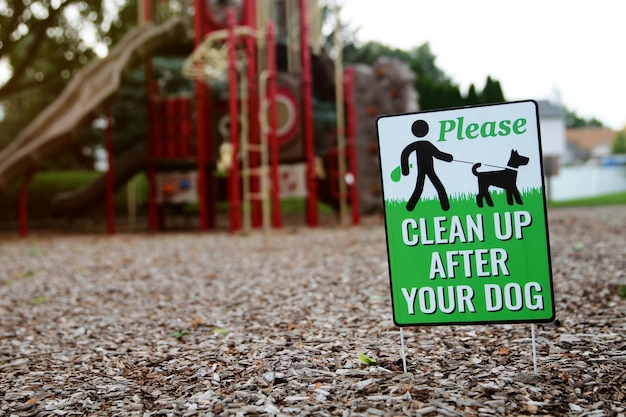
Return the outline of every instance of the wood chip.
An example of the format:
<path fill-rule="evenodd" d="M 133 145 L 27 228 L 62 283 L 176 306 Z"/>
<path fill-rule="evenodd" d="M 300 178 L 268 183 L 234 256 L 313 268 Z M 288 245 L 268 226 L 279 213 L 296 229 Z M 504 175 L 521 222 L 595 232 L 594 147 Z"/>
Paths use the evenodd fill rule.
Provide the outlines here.
<path fill-rule="evenodd" d="M 536 325 L 538 373 L 533 372 L 530 325 L 500 325 L 415 327 L 405 329 L 409 373 L 402 373 L 399 332 L 391 318 L 384 226 L 378 217 L 365 218 L 359 227 L 298 227 L 243 236 L 224 233 L 121 234 L 117 236 L 33 234 L 27 239 L 16 239 L 13 232 L 0 234 L 0 416 L 140 415 L 144 416 L 317 415 L 321 416 L 376 415 L 466 416 L 543 415 L 626 415 L 626 302 L 618 293 L 626 283 L 626 206 L 549 210 L 557 322 Z M 359 352 L 377 360 L 370 367 L 358 359 Z"/>

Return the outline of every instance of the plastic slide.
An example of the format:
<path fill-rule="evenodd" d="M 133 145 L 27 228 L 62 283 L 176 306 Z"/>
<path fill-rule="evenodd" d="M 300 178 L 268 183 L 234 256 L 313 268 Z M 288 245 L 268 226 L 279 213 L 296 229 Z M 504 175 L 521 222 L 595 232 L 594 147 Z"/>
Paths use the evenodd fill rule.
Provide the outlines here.
<path fill-rule="evenodd" d="M 7 187 L 11 180 L 36 168 L 42 160 L 74 144 L 72 137 L 79 125 L 88 120 L 120 87 L 123 70 L 135 64 L 142 58 L 162 48 L 179 44 L 186 36 L 184 23 L 177 19 L 158 26 L 150 24 L 138 26 L 129 32 L 110 52 L 106 57 L 92 61 L 77 73 L 56 100 L 40 113 L 27 128 L 22 131 L 11 143 L 0 152 L 0 192 Z"/>
<path fill-rule="evenodd" d="M 99 203 L 104 203 L 106 196 L 106 174 L 103 174 L 94 181 L 79 189 L 65 192 L 56 195 L 52 202 L 52 209 L 54 213 L 72 214 L 85 209 Z M 114 189 L 116 189 L 128 181 L 137 173 L 145 169 L 148 158 L 148 153 L 145 147 L 141 145 L 127 151 L 120 156 L 115 158 L 113 168 L 113 179 Z"/>

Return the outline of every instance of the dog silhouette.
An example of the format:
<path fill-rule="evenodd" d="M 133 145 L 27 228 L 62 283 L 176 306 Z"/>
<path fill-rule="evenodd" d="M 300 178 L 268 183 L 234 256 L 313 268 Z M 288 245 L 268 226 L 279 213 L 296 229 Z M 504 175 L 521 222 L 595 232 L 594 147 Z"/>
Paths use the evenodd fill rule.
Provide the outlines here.
<path fill-rule="evenodd" d="M 516 150 L 512 150 L 510 156 L 507 166 L 504 170 L 479 172 L 478 169 L 482 163 L 477 163 L 472 166 L 472 173 L 477 176 L 479 192 L 476 197 L 476 202 L 479 207 L 483 207 L 483 201 L 486 201 L 490 208 L 494 206 L 493 201 L 489 192 L 489 187 L 494 186 L 505 190 L 508 205 L 513 205 L 513 199 L 518 204 L 523 204 L 519 190 L 516 183 L 517 179 L 517 168 L 528 164 L 530 158 L 520 155 Z"/>

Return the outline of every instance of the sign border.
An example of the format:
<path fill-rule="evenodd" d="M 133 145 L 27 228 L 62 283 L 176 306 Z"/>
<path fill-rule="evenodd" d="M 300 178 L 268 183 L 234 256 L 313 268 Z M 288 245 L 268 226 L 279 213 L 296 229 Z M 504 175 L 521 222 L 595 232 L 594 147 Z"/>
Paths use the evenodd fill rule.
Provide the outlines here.
<path fill-rule="evenodd" d="M 548 323 L 553 322 L 556 318 L 556 312 L 554 300 L 554 289 L 552 265 L 546 195 L 545 173 L 544 169 L 539 112 L 538 104 L 536 100 L 528 99 L 530 100 L 522 100 L 444 108 L 426 110 L 414 112 L 387 114 L 379 115 L 375 121 L 377 138 L 379 170 L 381 185 L 383 204 L 383 214 L 384 218 L 389 281 L 391 297 L 392 317 L 394 324 L 398 327 L 435 326 L 454 325 L 499 324 L 538 323 Z M 549 318 L 538 319 L 506 320 L 464 321 L 460 322 L 456 321 L 416 323 L 398 323 L 396 320 L 394 296 L 392 289 L 392 282 L 391 259 L 389 249 L 389 235 L 385 199 L 385 193 L 381 154 L 380 150 L 381 140 L 379 128 L 379 120 L 399 116 L 407 116 L 449 111 L 488 107 L 499 106 L 519 103 L 533 103 L 535 109 L 535 113 L 537 124 L 537 132 L 538 150 L 540 158 L 539 164 L 540 166 L 544 216 L 544 225 L 546 237 L 546 241 L 549 281 L 550 285 L 551 309 L 551 314 Z"/>

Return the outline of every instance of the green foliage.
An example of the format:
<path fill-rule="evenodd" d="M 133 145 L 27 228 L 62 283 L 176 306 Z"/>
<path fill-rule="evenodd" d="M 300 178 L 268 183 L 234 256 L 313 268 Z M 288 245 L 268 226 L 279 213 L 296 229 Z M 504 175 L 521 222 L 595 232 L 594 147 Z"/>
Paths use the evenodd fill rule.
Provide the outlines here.
<path fill-rule="evenodd" d="M 420 108 L 424 110 L 451 107 L 456 107 L 464 105 L 465 101 L 461 93 L 458 85 L 454 84 L 448 76 L 440 69 L 436 65 L 436 58 L 427 42 L 421 46 L 410 51 L 410 60 L 409 64 L 411 68 L 417 75 L 415 85 L 416 90 L 418 91 Z"/>
<path fill-rule="evenodd" d="M 111 105 L 111 110 L 113 125 L 112 129 L 113 149 L 115 155 L 119 155 L 141 143 L 147 143 L 148 133 L 148 121 L 146 95 L 146 79 L 145 66 L 140 66 L 130 69 L 123 74 L 122 83 Z M 156 57 L 152 60 L 153 78 L 161 87 L 161 93 L 164 97 L 186 95 L 191 95 L 193 91 L 193 83 L 183 77 L 180 70 L 182 66 L 183 58 L 177 57 Z M 82 127 L 78 136 L 85 147 L 92 147 L 96 144 L 103 144 L 104 132 L 89 124 Z"/>
<path fill-rule="evenodd" d="M 469 88 L 468 91 L 467 98 L 466 96 L 467 101 L 471 104 L 479 104 L 480 102 L 480 98 L 477 92 L 476 91 L 475 85 L 472 83 Z"/>
<path fill-rule="evenodd" d="M 123 76 L 121 86 L 116 95 L 112 103 L 111 110 L 113 121 L 112 137 L 113 143 L 114 155 L 119 155 L 133 147 L 141 143 L 147 143 L 148 133 L 145 72 L 144 65 L 127 71 Z"/>
<path fill-rule="evenodd" d="M 192 334 L 192 332 L 187 330 L 184 330 L 180 331 L 175 331 L 170 333 L 170 336 L 174 338 L 179 340 L 188 335 Z"/>
<path fill-rule="evenodd" d="M 42 304 L 46 303 L 47 300 L 45 296 L 38 296 L 32 299 L 31 298 L 31 303 L 34 304 Z"/>
<path fill-rule="evenodd" d="M 566 114 L 566 127 L 569 128 L 594 127 L 603 127 L 603 123 L 594 117 L 590 119 L 585 119 L 579 116 L 573 111 L 569 109 L 565 108 Z"/>
<path fill-rule="evenodd" d="M 28 208 L 29 218 L 33 219 L 38 218 L 51 218 L 51 200 L 56 194 L 60 192 L 73 190 L 81 187 L 96 179 L 101 173 L 94 171 L 42 171 L 37 173 L 30 183 L 27 190 L 28 200 Z M 18 182 L 8 189 L 0 199 L 0 221 L 17 220 L 18 200 Z"/>
<path fill-rule="evenodd" d="M 626 131 L 621 131 L 616 134 L 612 144 L 611 151 L 612 154 L 626 154 Z"/>
<path fill-rule="evenodd" d="M 346 63 L 362 63 L 372 65 L 378 57 L 385 56 L 397 58 L 408 63 L 412 58 L 408 52 L 382 44 L 378 42 L 368 42 L 361 46 L 357 46 L 353 44 L 346 45 L 343 50 L 343 58 Z"/>
<path fill-rule="evenodd" d="M 483 104 L 498 103 L 505 101 L 504 95 L 499 81 L 494 80 L 488 75 L 485 86 L 483 90 L 481 99 Z"/>
<path fill-rule="evenodd" d="M 52 170 L 38 172 L 28 186 L 28 209 L 29 219 L 49 219 L 54 217 L 51 208 L 51 201 L 54 196 L 61 192 L 79 189 L 94 181 L 104 173 L 91 170 L 69 170 L 57 171 Z M 18 189 L 19 181 L 7 189 L 0 201 L 0 222 L 13 221 L 18 218 Z M 302 198 L 289 198 L 281 200 L 281 213 L 286 216 L 304 214 L 306 200 Z M 121 187 L 115 194 L 116 213 L 125 213 L 127 206 L 127 187 Z M 105 219 L 104 214 L 104 206 L 105 196 L 103 195 L 101 204 L 91 209 L 86 209 L 81 217 L 93 217 L 101 220 Z M 147 179 L 145 175 L 139 173 L 138 177 L 139 201 L 146 202 L 148 198 L 147 193 Z M 320 214 L 330 214 L 334 212 L 331 206 L 320 202 L 317 207 Z M 184 212 L 192 215 L 197 213 L 198 205 L 191 203 L 185 206 Z M 216 201 L 218 211 L 225 211 L 227 207 L 227 201 Z"/>
<path fill-rule="evenodd" d="M 61 0 L 57 2 L 46 0 L 36 3 L 43 8 L 39 13 L 49 17 L 42 20 L 34 17 L 34 4 L 29 0 L 17 0 L 4 11 L 0 6 L 0 57 L 10 64 L 12 75 L 8 82 L 0 87 L 0 103 L 6 116 L 0 134 L 0 149 L 12 140 L 47 106 L 52 103 L 69 81 L 82 66 L 96 57 L 95 49 L 108 48 L 117 43 L 129 29 L 138 23 L 137 0 L 106 2 L 95 0 Z M 124 73 L 121 87 L 112 103 L 114 153 L 119 154 L 147 139 L 146 84 L 144 67 L 138 67 Z M 101 119 L 99 124 L 88 122 L 78 128 L 76 144 L 68 151 L 43 161 L 42 169 L 85 169 L 93 167 L 93 148 L 104 143 L 104 122 L 103 109 L 95 117 Z M 154 78 L 162 88 L 162 94 L 181 94 L 192 90 L 192 84 L 181 76 L 182 58 L 166 59 L 154 59 Z M 95 40 L 87 44 L 80 34 L 81 30 L 95 34 Z M 68 12 L 76 12 L 77 18 L 67 18 Z M 22 30 L 16 28 L 20 23 L 24 23 Z"/>
<path fill-rule="evenodd" d="M 626 299 L 626 285 L 624 284 L 620 284 L 618 287 L 618 294 L 622 299 Z"/>
<path fill-rule="evenodd" d="M 458 85 L 453 82 L 436 64 L 436 56 L 431 52 L 428 42 L 410 51 L 406 51 L 390 47 L 377 42 L 368 42 L 361 46 L 349 45 L 344 48 L 344 60 L 348 63 L 364 63 L 369 65 L 373 64 L 378 57 L 385 56 L 396 58 L 408 64 L 416 76 L 415 87 L 419 94 L 419 100 L 420 108 L 424 110 L 463 106 L 468 105 L 504 102 L 505 100 L 499 81 L 487 77 L 484 89 L 479 92 L 473 83 L 469 88 L 467 95 L 463 96 Z"/>
<path fill-rule="evenodd" d="M 377 365 L 377 360 L 366 355 L 362 353 L 358 353 L 357 357 L 361 362 L 367 366 Z"/>
<path fill-rule="evenodd" d="M 8 64 L 11 72 L 9 80 L 0 87 L 0 103 L 5 115 L 0 132 L 0 149 L 9 143 L 32 121 L 39 112 L 54 100 L 77 71 L 96 56 L 96 49 L 103 49 L 117 42 L 125 32 L 137 23 L 137 0 L 106 2 L 95 0 L 16 0 L 2 2 L 0 8 L 0 59 Z"/>

